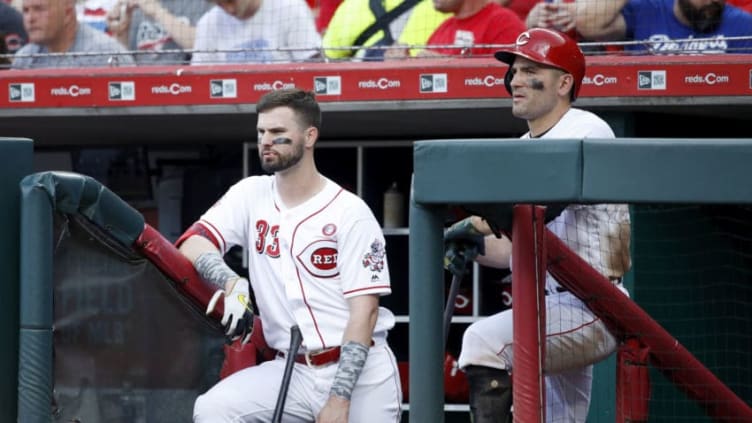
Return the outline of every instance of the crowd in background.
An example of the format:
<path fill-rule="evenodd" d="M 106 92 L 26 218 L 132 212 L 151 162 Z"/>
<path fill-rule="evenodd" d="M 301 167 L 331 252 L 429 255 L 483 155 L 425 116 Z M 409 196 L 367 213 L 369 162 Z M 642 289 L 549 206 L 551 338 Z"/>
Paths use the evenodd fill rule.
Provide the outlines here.
<path fill-rule="evenodd" d="M 700 54 L 705 53 L 752 53 L 752 0 L 383 0 L 379 2 L 370 0 L 0 0 L 0 66 L 18 68 L 101 66 L 122 66 L 134 64 L 204 64 L 350 60 L 393 60 L 414 57 L 449 56 L 488 56 L 501 44 L 513 43 L 526 28 L 539 27 L 553 28 L 569 34 L 581 42 L 631 41 L 593 50 L 638 53 Z"/>

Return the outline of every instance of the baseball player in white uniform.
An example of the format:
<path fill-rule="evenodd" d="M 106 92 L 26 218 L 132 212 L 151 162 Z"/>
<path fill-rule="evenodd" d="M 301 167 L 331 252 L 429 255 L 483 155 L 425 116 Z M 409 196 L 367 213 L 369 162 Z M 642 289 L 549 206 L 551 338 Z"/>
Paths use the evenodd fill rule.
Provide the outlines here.
<path fill-rule="evenodd" d="M 529 131 L 520 138 L 615 138 L 608 124 L 592 113 L 571 107 L 571 102 L 576 98 L 585 72 L 585 59 L 575 41 L 560 33 L 548 29 L 534 28 L 521 34 L 514 45 L 496 53 L 495 58 L 510 65 L 504 82 L 513 99 L 512 114 L 528 121 Z M 545 352 L 546 422 L 585 422 L 590 402 L 593 364 L 605 358 L 617 348 L 617 341 L 602 322 L 576 297 L 548 274 L 546 280 L 546 341 Z M 459 365 L 467 374 L 470 387 L 470 407 L 474 423 L 511 422 L 512 383 L 510 375 L 514 367 L 512 310 L 508 309 L 470 325 L 463 336 Z M 597 270 L 619 285 L 621 277 L 630 265 L 629 250 L 629 213 L 626 205 L 603 204 L 599 205 L 570 205 L 546 226 Z M 447 232 L 447 268 L 456 273 L 462 271 L 466 260 L 474 255 L 467 248 L 481 253 L 474 258 L 482 265 L 500 268 L 510 268 L 511 241 L 505 237 L 497 238 L 485 220 L 476 215 L 454 224 Z"/>
<path fill-rule="evenodd" d="M 234 273 L 222 260 L 222 255 L 237 244 L 247 248 L 250 280 L 267 344 L 280 352 L 277 358 L 240 371 L 224 379 L 195 401 L 194 422 L 270 422 L 274 411 L 287 354 L 297 354 L 284 409 L 283 422 L 398 422 L 401 414 L 401 390 L 395 357 L 385 340 L 395 321 L 393 314 L 379 305 L 379 296 L 391 293 L 383 233 L 369 208 L 362 200 L 319 173 L 315 165 L 313 150 L 319 134 L 320 109 L 312 93 L 296 89 L 287 89 L 268 93 L 257 104 L 259 157 L 265 170 L 273 175 L 248 177 L 237 183 L 199 219 L 197 231 L 180 245 L 180 250 L 192 261 L 201 277 L 220 286 L 214 297 L 225 295 L 223 321 L 230 336 L 240 336 L 237 327 L 248 323 L 241 318 L 247 313 L 248 281 Z M 290 328 L 298 324 L 303 336 L 301 351 L 289 351 Z M 217 301 L 210 301 L 207 312 L 212 311 Z"/>

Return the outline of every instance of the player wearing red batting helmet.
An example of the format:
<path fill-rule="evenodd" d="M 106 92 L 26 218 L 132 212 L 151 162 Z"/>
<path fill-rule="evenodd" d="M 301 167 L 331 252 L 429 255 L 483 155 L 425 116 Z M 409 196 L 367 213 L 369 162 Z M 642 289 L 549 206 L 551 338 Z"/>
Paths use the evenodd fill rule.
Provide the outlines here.
<path fill-rule="evenodd" d="M 542 28 L 534 28 L 520 34 L 513 48 L 502 48 L 494 54 L 496 58 L 510 66 L 505 77 L 505 86 L 508 92 L 512 95 L 511 81 L 512 75 L 512 66 L 517 56 L 523 57 L 531 61 L 560 69 L 572 75 L 574 81 L 571 93 L 571 101 L 575 100 L 579 92 L 586 67 L 584 55 L 574 40 L 562 33 L 553 30 Z"/>
<path fill-rule="evenodd" d="M 534 142 L 555 142 L 559 139 L 615 138 L 614 132 L 604 120 L 588 111 L 572 107 L 572 101 L 577 98 L 585 72 L 585 59 L 575 41 L 563 34 L 550 29 L 536 28 L 521 33 L 514 44 L 495 53 L 495 57 L 509 66 L 505 76 L 505 87 L 512 97 L 512 114 L 526 120 L 529 130 L 520 138 Z M 549 273 L 545 282 L 546 329 L 544 370 L 545 374 L 546 421 L 586 422 L 591 397 L 593 364 L 607 357 L 616 349 L 617 341 L 602 321 L 596 317 L 584 302 L 559 284 Z M 515 366 L 512 309 L 506 309 L 471 324 L 464 332 L 458 364 L 468 378 L 470 414 L 474 423 L 495 423 L 512 421 L 511 409 L 513 381 L 510 374 Z M 603 258 L 601 251 L 628 251 L 628 237 L 617 234 L 623 228 L 628 233 L 630 215 L 625 204 L 570 204 L 547 219 L 547 228 L 596 269 L 616 282 L 629 266 L 628 256 L 618 267 Z M 512 254 L 511 238 L 494 235 L 489 222 L 498 228 L 503 226 L 498 214 L 480 214 L 454 223 L 445 234 L 447 269 L 456 274 L 468 263 L 456 262 L 455 258 L 472 257 L 481 265 L 498 268 L 509 268 Z M 477 256 L 467 255 L 467 251 L 484 251 Z M 598 234 L 609 234 L 605 239 Z"/>

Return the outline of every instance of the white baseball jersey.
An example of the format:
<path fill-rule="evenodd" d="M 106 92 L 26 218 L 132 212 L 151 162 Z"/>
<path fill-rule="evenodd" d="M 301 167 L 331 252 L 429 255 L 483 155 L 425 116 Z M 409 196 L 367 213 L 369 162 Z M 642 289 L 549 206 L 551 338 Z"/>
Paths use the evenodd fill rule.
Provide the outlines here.
<path fill-rule="evenodd" d="M 292 208 L 285 207 L 277 194 L 273 176 L 252 176 L 239 181 L 213 206 L 202 216 L 200 222 L 209 229 L 219 242 L 222 255 L 234 245 L 245 246 L 248 252 L 249 275 L 263 324 L 265 340 L 273 349 L 286 350 L 289 346 L 289 328 L 296 323 L 303 333 L 303 346 L 310 351 L 340 345 L 349 316 L 347 298 L 368 294 L 389 294 L 391 290 L 383 233 L 371 211 L 361 199 L 328 179 L 322 191 L 304 203 Z M 381 306 L 373 337 L 384 337 L 395 321 L 391 312 Z"/>
<path fill-rule="evenodd" d="M 629 266 L 629 219 L 628 206 L 624 204 L 599 204 L 597 205 L 570 205 L 555 219 L 547 225 L 549 229 L 605 277 L 619 278 L 624 274 Z M 615 134 L 606 122 L 593 113 L 572 107 L 554 126 L 540 138 L 558 139 L 600 138 L 604 139 L 615 138 Z M 546 288 L 549 292 L 555 292 L 560 285 L 551 275 L 547 273 Z M 521 137 L 530 139 L 529 132 Z"/>
<path fill-rule="evenodd" d="M 585 422 L 590 402 L 593 364 L 607 357 L 616 349 L 617 343 L 601 320 L 594 315 L 583 302 L 569 292 L 557 292 L 558 282 L 547 273 L 546 286 L 546 347 L 545 367 L 546 375 L 546 422 Z M 599 204 L 595 205 L 570 205 L 555 219 L 546 226 L 569 247 L 605 276 L 613 278 L 621 277 L 629 266 L 629 214 L 627 204 Z M 475 365 L 511 370 L 513 366 L 513 327 L 512 310 L 508 309 L 472 324 L 465 332 L 459 362 L 460 367 Z M 614 133 L 605 121 L 594 114 L 580 109 L 570 109 L 542 138 L 574 139 L 585 138 L 615 138 Z M 531 138 L 527 132 L 521 138 Z"/>

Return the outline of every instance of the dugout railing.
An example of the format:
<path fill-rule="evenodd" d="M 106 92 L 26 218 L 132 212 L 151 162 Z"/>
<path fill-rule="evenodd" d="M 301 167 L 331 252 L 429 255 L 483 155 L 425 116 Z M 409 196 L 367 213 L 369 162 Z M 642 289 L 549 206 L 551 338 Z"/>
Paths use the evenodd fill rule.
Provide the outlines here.
<path fill-rule="evenodd" d="M 19 316 L 17 421 L 27 423 L 62 421 L 100 422 L 113 421 L 136 423 L 191 420 L 194 399 L 215 383 L 224 364 L 224 340 L 218 321 L 223 311 L 217 310 L 207 319 L 203 306 L 213 294 L 213 288 L 200 281 L 192 265 L 177 252 L 176 248 L 145 221 L 140 213 L 95 179 L 85 175 L 68 172 L 42 172 L 25 176 L 20 182 L 20 217 Z"/>
<path fill-rule="evenodd" d="M 0 273 L 3 281 L 0 285 L 0 332 L 4 339 L 0 347 L 0 374 L 4 375 L 0 384 L 0 415 L 4 418 L 15 418 L 16 414 L 17 388 L 18 348 L 18 333 L 19 311 L 18 301 L 19 291 L 19 248 L 18 248 L 20 232 L 18 223 L 20 218 L 20 194 L 17 183 L 32 171 L 33 141 L 25 138 L 8 138 L 0 137 L 0 155 L 3 159 L 3 164 L 0 169 L 0 218 L 5 224 L 0 242 Z"/>
<path fill-rule="evenodd" d="M 410 230 L 411 257 L 410 276 L 410 422 L 440 422 L 444 420 L 442 379 L 441 316 L 444 305 L 442 291 L 436 281 L 443 281 L 441 233 L 448 204 L 583 202 L 627 202 L 636 206 L 643 204 L 730 204 L 743 205 L 752 203 L 752 193 L 743 183 L 752 154 L 751 140 L 659 140 L 621 139 L 617 140 L 566 140 L 531 142 L 516 140 L 479 140 L 427 141 L 416 142 Z M 77 282 L 79 273 L 88 268 L 97 269 L 98 284 L 123 287 L 119 281 L 103 281 L 101 276 L 114 269 L 102 265 L 104 256 L 117 259 L 117 274 L 131 274 L 137 268 L 134 286 L 140 289 L 159 289 L 158 297 L 178 298 L 170 281 L 181 281 L 181 271 L 166 276 L 160 269 L 146 269 L 157 261 L 143 257 L 151 234 L 141 215 L 96 181 L 82 175 L 55 172 L 31 175 L 22 182 L 20 306 L 20 348 L 18 390 L 19 422 L 50 421 L 62 395 L 67 397 L 69 410 L 84 389 L 71 390 L 71 386 L 56 386 L 55 364 L 64 362 L 65 354 L 80 359 L 75 339 L 69 336 L 57 351 L 53 343 L 66 333 L 66 319 L 55 318 L 55 291 L 53 269 L 54 255 L 63 254 L 70 259 L 72 250 L 64 244 L 75 241 L 84 248 L 95 240 L 106 248 L 93 256 L 90 251 L 70 261 L 74 276 L 65 278 L 67 283 Z M 117 411 L 104 409 L 122 418 L 146 415 L 153 400 L 155 412 L 169 403 L 188 408 L 197 391 L 206 388 L 211 381 L 194 372 L 186 376 L 173 366 L 168 374 L 148 365 L 155 341 L 178 349 L 174 339 L 147 337 L 143 334 L 176 334 L 175 328 L 182 324 L 179 338 L 190 336 L 205 337 L 210 345 L 222 340 L 186 302 L 164 304 L 168 311 L 159 310 L 164 320 L 149 319 L 148 306 L 133 314 L 136 321 L 130 322 L 123 314 L 99 316 L 113 327 L 135 323 L 140 330 L 127 342 L 133 349 L 113 360 L 111 337 L 94 337 L 84 346 L 91 355 L 110 360 L 111 370 L 138 361 L 136 374 L 106 374 L 119 384 L 99 387 L 103 404 L 127 405 Z M 191 358 L 182 368 L 207 369 L 207 350 L 189 352 L 181 348 L 182 354 L 167 357 L 159 356 L 165 365 Z M 92 325 L 94 335 L 107 334 L 92 313 L 86 295 L 78 299 L 84 307 L 68 308 L 70 317 Z M 726 417 L 744 422 L 750 407 L 732 399 L 730 409 L 742 413 Z M 80 374 L 68 370 L 66 377 L 82 375 L 90 367 L 89 362 L 78 360 Z M 147 273 L 157 277 L 146 283 L 139 276 Z M 740 359 L 749 360 L 749 350 Z M 167 381 L 172 385 L 155 385 Z M 749 395 L 740 395 L 747 402 Z"/>
<path fill-rule="evenodd" d="M 444 279 L 442 233 L 450 206 L 463 205 L 467 206 L 513 204 L 581 203 L 629 203 L 633 208 L 651 204 L 744 205 L 752 204 L 752 191 L 744 182 L 749 176 L 749 163 L 752 158 L 752 139 L 631 139 L 623 138 L 615 140 L 539 140 L 535 141 L 475 139 L 419 141 L 414 145 L 414 171 L 410 210 L 410 309 L 409 348 L 410 370 L 410 422 L 443 422 L 443 389 L 441 340 L 444 297 L 436 282 Z M 708 416 L 718 421 L 748 421 L 752 415 L 748 397 L 733 392 L 676 340 L 671 339 L 658 323 L 633 325 L 631 320 L 620 327 L 620 338 L 656 339 L 671 345 L 675 353 L 671 360 L 689 360 L 686 367 L 660 361 L 672 352 L 663 350 L 661 356 L 656 356 L 657 348 L 649 356 L 650 363 L 674 383 L 679 390 L 699 404 Z M 522 422 L 527 417 L 539 418 L 541 405 L 532 394 L 520 402 L 515 392 L 515 419 Z M 514 385 L 540 386 L 540 367 L 524 374 L 515 370 Z M 626 305 L 647 322 L 653 320 L 631 301 Z M 516 322 L 520 311 L 533 320 L 537 317 L 518 307 L 514 309 Z M 633 272 L 643 266 L 633 253 Z M 743 390 L 749 389 L 750 380 L 740 382 Z M 748 319 L 738 324 L 741 329 L 750 323 Z M 741 362 L 749 362 L 748 349 Z M 515 362 L 521 359 L 515 348 Z M 533 331 L 527 335 L 539 336 Z"/>

